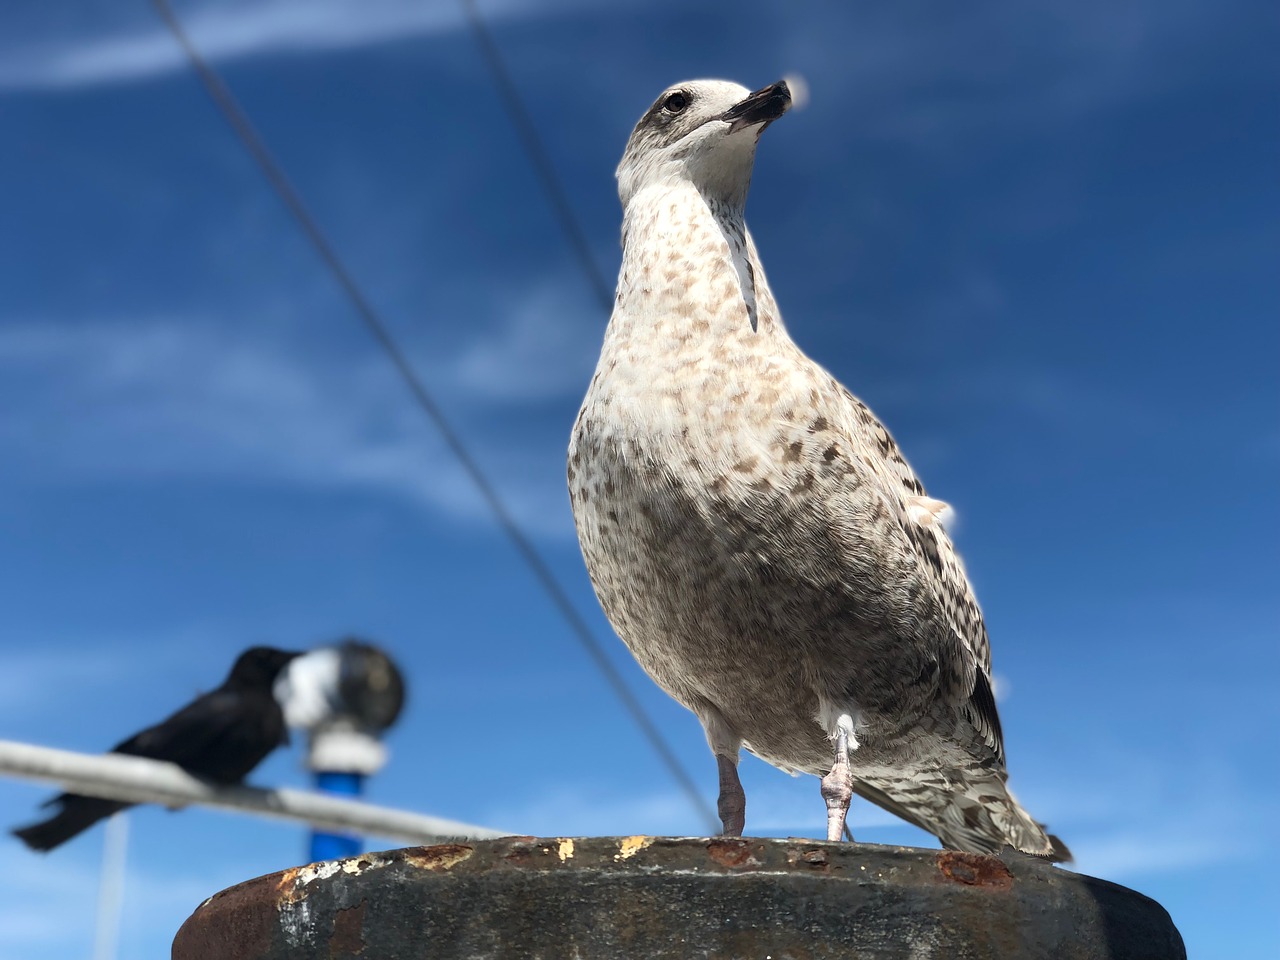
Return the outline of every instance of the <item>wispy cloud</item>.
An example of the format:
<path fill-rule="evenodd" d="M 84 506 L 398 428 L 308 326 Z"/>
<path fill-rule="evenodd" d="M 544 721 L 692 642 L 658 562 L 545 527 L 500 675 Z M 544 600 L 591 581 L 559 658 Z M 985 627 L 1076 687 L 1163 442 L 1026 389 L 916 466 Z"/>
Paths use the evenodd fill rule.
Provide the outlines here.
<path fill-rule="evenodd" d="M 1070 789 L 1046 787 L 1046 778 L 1040 779 L 1037 789 L 1020 795 L 1038 818 L 1043 818 L 1068 844 L 1076 858 L 1071 870 L 1121 883 L 1142 877 L 1166 876 L 1196 867 L 1256 858 L 1273 845 L 1264 838 L 1275 835 L 1268 797 L 1259 796 L 1252 784 L 1223 759 L 1193 761 L 1159 758 L 1153 753 L 1112 752 L 1098 748 L 1091 769 L 1068 776 L 1059 770 L 1054 778 Z"/>
<path fill-rule="evenodd" d="M 49 714 L 62 712 L 85 694 L 111 690 L 120 691 L 123 698 L 152 683 L 153 676 L 161 674 L 178 678 L 173 693 L 180 698 L 186 693 L 193 695 L 217 683 L 229 660 L 228 642 L 219 630 L 190 624 L 147 638 L 135 632 L 123 637 L 106 632 L 70 637 L 52 631 L 0 649 L 0 723 L 10 732 L 49 723 Z M 148 673 L 138 673 L 139 663 L 147 663 Z"/>
<path fill-rule="evenodd" d="M 23 391 L 23 415 L 0 424 L 0 448 L 16 473 L 66 479 L 187 477 L 373 489 L 417 502 L 454 517 L 488 520 L 487 509 L 465 474 L 411 401 L 385 360 L 371 352 L 360 358 L 304 358 L 265 338 L 246 340 L 203 322 L 151 320 L 122 323 L 10 324 L 0 333 L 0 372 Z M 510 506 L 527 525 L 540 532 L 565 534 L 570 529 L 560 461 L 563 445 L 502 436 L 487 422 L 483 443 L 473 443 L 473 453 L 493 471 Z M 570 380 L 581 386 L 580 357 L 555 371 L 545 355 L 540 370 L 530 371 L 518 347 L 483 337 L 460 347 L 465 362 L 448 385 L 475 399 L 492 399 L 493 392 L 561 392 Z M 515 320 L 518 329 L 540 321 L 529 314 Z M 456 367 L 446 359 L 435 364 L 438 373 Z M 555 341 L 557 324 L 549 321 L 547 336 Z"/>
<path fill-rule="evenodd" d="M 458 3 L 429 3 L 418 0 L 367 0 L 356 5 L 345 0 L 266 0 L 231 2 L 216 0 L 195 5 L 179 4 L 177 12 L 189 33 L 209 59 L 225 61 L 271 53 L 292 53 L 345 49 L 457 30 L 464 25 L 462 9 Z M 154 15 L 144 19 L 122 14 L 120 22 L 93 36 L 65 36 L 20 46 L 9 42 L 0 57 L 0 89 L 70 88 L 141 80 L 186 68 L 186 57 L 170 33 Z M 515 0 L 491 0 L 485 4 L 485 14 L 493 19 L 532 11 L 532 5 Z"/>
<path fill-rule="evenodd" d="M 567 285 L 546 283 L 507 299 L 512 300 L 502 312 L 506 319 L 497 334 L 473 341 L 451 365 L 459 384 L 470 391 L 502 401 L 532 400 L 564 395 L 565 391 L 584 392 L 598 355 L 604 326 L 600 310 L 580 296 L 581 304 L 567 297 Z"/>
<path fill-rule="evenodd" d="M 1113 384 L 1085 382 L 1071 374 L 1042 368 L 993 365 L 984 369 L 972 371 L 948 384 L 953 396 L 968 393 L 975 403 L 993 404 L 1016 411 L 1059 432 L 1097 431 L 1100 425 L 1118 433 L 1152 429 L 1159 422 L 1154 403 Z"/>
<path fill-rule="evenodd" d="M 823 97 L 822 86 L 847 91 L 858 112 L 857 125 L 866 136 L 928 144 L 991 131 L 993 126 L 1016 122 L 1023 128 L 1061 122 L 1106 104 L 1122 102 L 1196 69 L 1181 57 L 1168 57 L 1192 36 L 1203 36 L 1218 12 L 1195 0 L 1118 5 L 1090 0 L 1067 7 L 1042 1 L 1019 5 L 983 2 L 932 12 L 922 18 L 908 8 L 889 6 L 876 11 L 862 6 L 848 16 L 857 25 L 852 37 L 853 51 L 842 48 L 839 60 L 813 60 L 813 52 L 837 49 L 819 40 L 820 32 L 831 29 L 828 18 L 797 18 L 781 41 L 792 62 L 821 76 L 815 94 Z"/>
<path fill-rule="evenodd" d="M 522 801 L 512 798 L 486 814 L 486 822 L 500 823 L 514 829 L 545 836 L 682 835 L 702 832 L 699 819 L 684 796 L 676 790 L 658 791 L 639 794 L 604 788 L 597 784 L 564 783 Z"/>
<path fill-rule="evenodd" d="M 56 697 L 65 702 L 73 702 L 78 694 L 88 689 L 97 689 L 134 669 L 132 659 L 120 656 L 119 647 L 96 646 L 71 653 L 67 648 L 7 650 L 0 654 L 0 720 L 11 720 L 44 706 L 56 690 Z"/>
<path fill-rule="evenodd" d="M 1246 844 L 1209 836 L 1177 835 L 1178 824 L 1165 824 L 1158 830 L 1149 828 L 1083 837 L 1072 842 L 1071 849 L 1077 860 L 1070 868 L 1080 873 L 1114 881 L 1121 881 L 1235 860 L 1250 850 Z"/>
<path fill-rule="evenodd" d="M 1075 856 L 1073 871 L 1119 882 L 1176 874 L 1196 867 L 1254 859 L 1270 846 L 1258 838 L 1274 834 L 1266 803 L 1251 793 L 1228 769 L 1203 764 L 1190 778 L 1151 761 L 1143 763 L 1099 756 L 1098 767 L 1087 776 L 1061 777 L 1078 788 L 1072 793 L 1023 776 L 1019 782 L 1029 787 L 1017 793 L 1027 808 L 1065 839 Z M 489 821 L 544 835 L 698 834 L 704 827 L 685 796 L 672 786 L 637 793 L 613 784 L 570 782 L 489 812 Z M 747 832 L 758 836 L 821 836 L 825 812 L 814 777 L 788 778 L 752 757 L 744 757 L 740 770 L 748 799 Z M 936 847 L 936 840 L 868 802 L 856 801 L 850 813 L 850 827 L 860 841 Z"/>
<path fill-rule="evenodd" d="M 661 835 L 703 835 L 707 828 L 685 794 L 673 786 L 642 792 L 626 788 L 635 784 L 567 783 L 513 803 L 510 799 L 487 813 L 487 821 L 539 835 L 556 836 Z M 748 799 L 747 832 L 754 836 L 820 836 L 825 829 L 825 812 L 816 777 L 791 778 L 746 756 L 741 770 Z M 873 839 L 872 834 L 863 835 L 864 831 L 878 833 L 899 828 L 918 834 L 895 816 L 859 800 L 850 811 L 850 827 L 863 839 Z M 709 753 L 706 760 L 708 782 L 715 770 Z M 714 795 L 706 799 L 714 806 Z"/>

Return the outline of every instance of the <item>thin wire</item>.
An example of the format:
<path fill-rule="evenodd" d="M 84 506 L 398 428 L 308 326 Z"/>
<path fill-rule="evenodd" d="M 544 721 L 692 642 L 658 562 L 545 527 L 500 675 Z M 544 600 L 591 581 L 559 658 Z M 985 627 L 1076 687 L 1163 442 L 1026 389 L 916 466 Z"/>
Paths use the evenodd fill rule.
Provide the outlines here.
<path fill-rule="evenodd" d="M 385 352 L 420 407 L 430 419 L 491 510 L 496 520 L 621 702 L 696 809 L 713 829 L 719 830 L 719 820 L 602 647 L 539 552 L 515 520 L 390 333 L 333 248 L 225 83 L 198 51 L 165 0 L 152 0 L 154 7 L 182 47 L 213 100 L 349 298 L 366 327 Z"/>
<path fill-rule="evenodd" d="M 594 258 L 585 232 L 575 215 L 571 204 L 539 135 L 537 126 L 526 109 L 515 84 L 474 0 L 461 0 L 472 30 L 526 153 L 542 183 L 552 207 L 582 267 L 587 279 L 606 311 L 612 310 L 614 299 L 612 286 L 601 272 Z"/>

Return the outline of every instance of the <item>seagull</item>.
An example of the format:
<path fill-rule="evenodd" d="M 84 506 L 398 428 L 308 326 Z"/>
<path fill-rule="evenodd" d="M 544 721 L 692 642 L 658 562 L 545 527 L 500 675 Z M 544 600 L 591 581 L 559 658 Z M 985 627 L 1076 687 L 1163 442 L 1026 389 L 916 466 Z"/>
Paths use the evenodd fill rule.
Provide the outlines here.
<path fill-rule="evenodd" d="M 986 627 L 947 529 L 948 504 L 929 496 L 886 428 L 861 401 L 796 346 L 787 332 L 743 216 L 759 135 L 790 108 L 792 96 L 785 80 L 752 92 L 737 83 L 699 79 L 667 88 L 634 126 L 617 173 L 623 217 L 623 255 L 615 303 L 596 368 L 570 438 L 567 475 L 577 534 L 596 594 L 613 627 L 649 676 L 699 718 L 719 769 L 719 815 L 725 835 L 742 835 L 747 801 L 736 769 L 742 747 L 785 771 L 818 775 L 827 811 L 827 839 L 840 840 L 854 793 L 933 834 L 948 848 L 990 855 L 1007 846 L 1059 862 L 1070 852 L 1026 812 L 1009 791 Z"/>
<path fill-rule="evenodd" d="M 282 710 L 271 691 L 279 673 L 299 654 L 267 647 L 253 647 L 240 654 L 226 680 L 216 689 L 202 695 L 160 723 L 138 733 L 114 747 L 110 752 L 172 762 L 191 774 L 222 784 L 238 783 L 276 747 L 288 741 Z M 48 819 L 11 831 L 32 850 L 51 851 L 100 821 L 133 805 L 104 798 L 62 792 L 43 804 L 60 808 Z"/>

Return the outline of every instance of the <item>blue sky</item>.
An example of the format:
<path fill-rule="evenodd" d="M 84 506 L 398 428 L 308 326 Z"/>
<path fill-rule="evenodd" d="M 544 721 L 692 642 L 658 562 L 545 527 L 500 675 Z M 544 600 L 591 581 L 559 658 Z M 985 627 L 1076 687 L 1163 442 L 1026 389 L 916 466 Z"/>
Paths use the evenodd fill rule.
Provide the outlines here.
<path fill-rule="evenodd" d="M 1270 958 L 1280 945 L 1274 875 L 1277 705 L 1277 535 L 1280 198 L 1274 16 L 1262 5 L 1185 2 L 795 4 L 784 17 L 766 3 L 482 3 L 605 274 L 617 269 L 619 214 L 612 173 L 634 120 L 669 82 L 707 75 L 759 86 L 794 71 L 808 78 L 813 103 L 768 130 L 747 215 L 793 337 L 882 415 L 933 493 L 957 506 L 959 542 L 990 624 L 1014 789 L 1077 853 L 1079 870 L 1133 886 L 1167 905 L 1195 957 Z M 354 630 L 389 647 L 409 673 L 411 702 L 369 796 L 377 802 L 538 834 L 700 833 L 701 822 L 589 663 L 210 102 L 147 4 L 9 2 L 0 14 L 3 215 L 0 231 L 0 736 L 97 752 L 217 682 L 237 650 L 255 642 L 308 647 Z M 713 796 L 715 771 L 696 721 L 646 680 L 600 616 L 576 548 L 563 481 L 563 451 L 606 321 L 554 219 L 455 3 L 385 0 L 176 3 L 194 38 L 218 65 L 364 287 L 692 773 Z M 134 813 L 120 958 L 163 956 L 177 924 L 211 891 L 303 859 L 303 831 L 209 811 Z M 96 830 L 44 859 L 0 843 L 0 953 L 42 960 L 87 954 L 103 835 Z M 744 759 L 749 833 L 817 836 L 825 819 L 816 783 Z M 927 844 L 929 839 L 862 803 L 850 817 L 859 838 Z M 27 821 L 47 790 L 0 780 L 0 825 Z M 258 783 L 303 785 L 296 748 L 259 768 Z"/>

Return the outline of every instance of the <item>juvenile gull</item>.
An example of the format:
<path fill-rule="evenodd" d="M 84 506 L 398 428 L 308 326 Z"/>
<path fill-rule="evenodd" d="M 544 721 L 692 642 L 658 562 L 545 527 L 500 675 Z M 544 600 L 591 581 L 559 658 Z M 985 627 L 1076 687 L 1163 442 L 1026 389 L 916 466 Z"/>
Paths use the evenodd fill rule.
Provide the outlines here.
<path fill-rule="evenodd" d="M 578 535 L 596 593 L 614 628 L 655 681 L 699 717 L 720 770 L 719 810 L 726 835 L 742 834 L 746 801 L 736 770 L 741 746 L 784 770 L 817 774 L 828 810 L 828 839 L 839 840 L 855 792 L 938 837 L 946 847 L 992 854 L 1006 845 L 1057 860 L 1070 858 L 1066 847 L 1030 817 L 1008 792 L 1001 729 L 992 692 L 989 645 L 983 618 L 944 526 L 947 505 L 929 497 L 886 429 L 863 403 L 799 350 L 787 334 L 743 216 L 759 134 L 791 106 L 785 81 L 755 91 L 724 81 L 695 81 L 665 90 L 634 128 L 617 172 L 623 211 L 623 257 L 615 305 L 595 372 L 571 436 L 567 474 Z"/>

